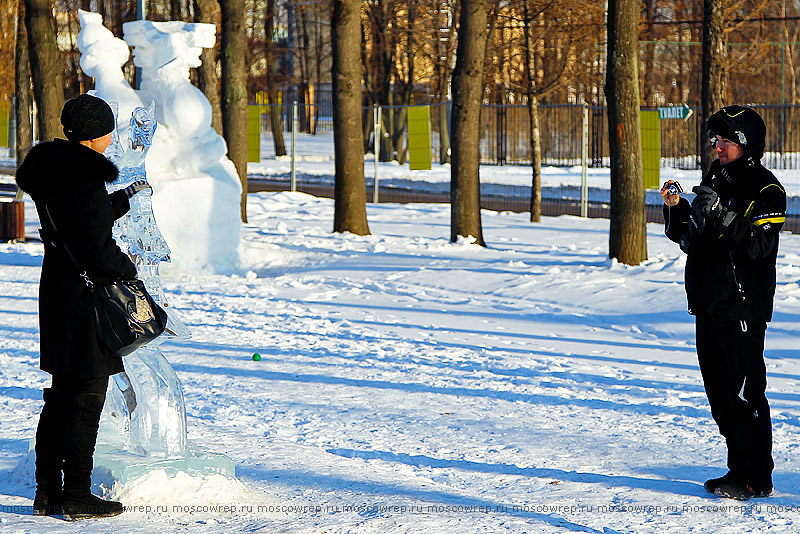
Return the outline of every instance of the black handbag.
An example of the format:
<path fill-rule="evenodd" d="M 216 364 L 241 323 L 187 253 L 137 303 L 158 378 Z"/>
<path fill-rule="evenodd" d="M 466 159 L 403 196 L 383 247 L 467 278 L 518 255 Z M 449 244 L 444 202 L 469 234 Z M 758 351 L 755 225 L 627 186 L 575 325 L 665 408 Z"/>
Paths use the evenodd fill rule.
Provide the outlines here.
<path fill-rule="evenodd" d="M 122 357 L 131 353 L 157 338 L 164 332 L 167 322 L 167 314 L 154 300 L 147 291 L 143 282 L 137 279 L 116 281 L 108 283 L 95 283 L 80 266 L 62 238 L 61 244 L 86 284 L 94 307 L 94 316 L 97 335 L 99 343 L 109 356 Z M 58 232 L 46 205 L 46 212 L 54 231 Z"/>

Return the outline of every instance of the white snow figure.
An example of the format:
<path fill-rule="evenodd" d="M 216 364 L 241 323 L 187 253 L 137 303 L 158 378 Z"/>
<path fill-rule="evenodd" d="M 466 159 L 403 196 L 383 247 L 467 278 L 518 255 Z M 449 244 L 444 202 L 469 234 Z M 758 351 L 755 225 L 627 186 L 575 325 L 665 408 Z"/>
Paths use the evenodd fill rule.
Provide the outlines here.
<path fill-rule="evenodd" d="M 133 47 L 134 64 L 142 69 L 141 93 L 157 101 L 156 119 L 160 124 L 148 162 L 148 175 L 158 193 L 153 200 L 160 227 L 168 241 L 175 244 L 174 262 L 182 268 L 226 272 L 233 270 L 238 262 L 241 186 L 234 164 L 225 156 L 227 150 L 224 140 L 211 126 L 212 112 L 210 104 L 203 94 L 189 82 L 189 69 L 199 66 L 202 47 L 214 46 L 215 25 L 177 22 L 134 21 L 123 24 L 125 40 Z"/>
<path fill-rule="evenodd" d="M 122 66 L 128 61 L 130 54 L 127 44 L 121 39 L 114 36 L 112 32 L 103 26 L 101 14 L 79 10 L 79 17 L 81 28 L 77 41 L 78 47 L 81 52 L 80 64 L 83 72 L 95 79 L 95 94 L 109 103 L 117 102 L 124 121 L 136 107 L 144 107 L 144 103 L 137 92 L 131 88 L 124 76 Z M 126 135 L 127 129 L 127 121 L 117 127 L 121 134 Z"/>
<path fill-rule="evenodd" d="M 203 47 L 212 47 L 215 41 L 214 25 L 177 22 L 136 21 L 123 24 L 126 43 L 104 28 L 100 14 L 79 11 L 82 28 L 78 38 L 82 67 L 87 74 L 95 77 L 97 97 L 119 104 L 119 117 L 129 118 L 133 110 L 152 101 L 156 103 L 155 116 L 159 125 L 147 161 L 147 176 L 154 189 L 152 203 L 161 231 L 172 247 L 171 262 L 181 269 L 225 273 L 234 270 L 238 263 L 241 185 L 233 163 L 226 156 L 227 149 L 223 139 L 211 126 L 211 106 L 203 94 L 188 81 L 189 69 L 200 65 L 199 56 Z M 134 48 L 134 63 L 143 70 L 140 90 L 133 90 L 122 75 L 121 65 L 128 59 L 128 43 Z M 117 126 L 124 145 L 128 124 L 126 120 Z"/>

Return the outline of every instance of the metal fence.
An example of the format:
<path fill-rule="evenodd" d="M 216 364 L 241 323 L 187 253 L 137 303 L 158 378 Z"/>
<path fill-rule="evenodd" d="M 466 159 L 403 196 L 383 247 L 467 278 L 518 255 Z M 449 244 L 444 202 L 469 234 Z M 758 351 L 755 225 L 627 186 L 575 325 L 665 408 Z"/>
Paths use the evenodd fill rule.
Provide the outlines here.
<path fill-rule="evenodd" d="M 607 112 L 603 106 L 564 105 L 539 105 L 542 166 L 582 166 L 582 140 L 586 131 L 587 145 L 587 166 L 593 168 L 609 167 Z M 482 165 L 531 165 L 531 157 L 528 108 L 523 105 L 483 105 L 480 129 L 480 156 Z M 775 170 L 800 169 L 800 134 L 798 126 L 800 106 L 763 106 L 755 106 L 767 124 L 767 150 L 762 161 L 766 167 Z M 664 119 L 660 121 L 661 135 L 661 169 L 699 170 L 700 166 L 700 151 L 709 149 L 708 135 L 701 127 L 698 109 L 686 119 Z M 528 211 L 530 201 L 530 187 L 483 185 L 482 190 L 482 205 L 490 209 L 514 211 Z M 431 149 L 433 163 L 448 161 L 449 105 L 431 104 Z M 298 105 L 297 128 L 308 133 L 328 133 L 332 131 L 332 107 L 330 101 L 314 105 Z M 563 187 L 552 191 L 542 191 L 544 213 L 550 215 L 565 213 L 578 214 L 584 194 L 580 188 Z M 447 190 L 433 195 L 430 191 L 410 189 L 403 191 L 396 184 L 388 196 L 382 192 L 380 201 L 417 202 L 449 202 Z M 393 147 L 395 159 L 405 163 L 407 141 L 403 136 L 406 113 L 402 106 L 383 107 L 385 117 L 391 114 L 399 136 Z M 608 185 L 600 189 L 588 191 L 589 215 L 603 217 L 608 215 Z M 648 219 L 654 221 L 662 220 L 657 191 L 648 191 Z M 797 231 L 800 227 L 798 216 L 800 205 L 792 199 L 789 211 L 794 219 L 785 226 L 787 230 Z M 285 130 L 292 129 L 292 104 L 274 107 L 281 111 Z M 372 109 L 364 107 L 363 120 L 368 146 L 372 135 Z M 784 173 L 783 182 L 788 190 L 800 191 L 800 180 Z M 263 129 L 269 130 L 269 116 L 263 116 Z M 319 182 L 305 186 L 319 188 Z M 313 194 L 327 194 L 315 188 Z"/>
<path fill-rule="evenodd" d="M 480 139 L 481 164 L 493 165 L 531 165 L 529 113 L 526 105 L 483 105 L 481 116 Z M 581 144 L 583 128 L 583 105 L 539 105 L 540 136 L 542 151 L 542 164 L 553 166 L 572 166 L 581 164 Z M 754 105 L 764 119 L 767 126 L 767 150 L 763 160 L 765 166 L 772 169 L 800 169 L 800 106 L 784 105 Z M 708 137 L 701 124 L 699 109 L 693 108 L 694 113 L 687 119 L 666 119 L 661 121 L 661 141 L 662 167 L 690 170 L 700 169 L 700 152 L 708 149 Z M 589 112 L 589 167 L 609 167 L 606 107 L 588 106 Z M 309 133 L 323 133 L 332 131 L 332 104 L 329 92 L 319 92 L 315 105 L 299 102 L 298 111 L 299 131 Z M 449 117 L 449 104 L 431 104 L 432 161 L 444 161 L 447 157 L 442 155 L 442 136 L 450 135 L 448 129 L 440 127 L 442 113 Z M 270 129 L 268 110 L 277 110 L 281 113 L 284 130 L 290 132 L 292 123 L 292 102 L 290 93 L 281 105 L 265 106 L 264 129 Z M 395 112 L 404 106 L 384 106 L 385 113 L 393 110 L 401 122 L 396 126 L 402 129 L 404 115 Z M 371 132 L 371 110 L 365 108 L 364 116 L 365 132 Z M 403 151 L 399 150 L 401 160 Z"/>

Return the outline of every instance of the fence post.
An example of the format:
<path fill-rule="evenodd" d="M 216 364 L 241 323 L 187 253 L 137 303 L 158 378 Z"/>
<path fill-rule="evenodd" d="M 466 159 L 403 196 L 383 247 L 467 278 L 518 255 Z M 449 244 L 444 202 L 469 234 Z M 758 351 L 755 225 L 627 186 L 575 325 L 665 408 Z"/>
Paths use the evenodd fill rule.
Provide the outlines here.
<path fill-rule="evenodd" d="M 581 217 L 588 217 L 588 156 L 589 126 L 588 106 L 585 102 L 582 107 L 582 132 L 581 155 L 581 196 L 580 209 Z"/>
<path fill-rule="evenodd" d="M 291 180 L 290 191 L 295 193 L 297 189 L 296 178 L 296 135 L 298 127 L 298 102 L 294 99 L 292 107 L 292 123 L 291 146 Z"/>
<path fill-rule="evenodd" d="M 379 203 L 379 189 L 378 166 L 381 138 L 381 107 L 374 103 L 373 108 L 373 117 L 374 123 L 373 127 L 374 131 L 374 173 L 373 196 L 373 203 Z"/>

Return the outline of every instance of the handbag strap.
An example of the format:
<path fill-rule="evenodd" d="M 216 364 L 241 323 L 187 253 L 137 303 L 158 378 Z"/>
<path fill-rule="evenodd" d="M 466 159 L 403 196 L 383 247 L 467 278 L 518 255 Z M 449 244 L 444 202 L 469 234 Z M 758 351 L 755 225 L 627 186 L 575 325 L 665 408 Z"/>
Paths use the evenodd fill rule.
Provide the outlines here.
<path fill-rule="evenodd" d="M 64 250 L 77 269 L 81 277 L 84 281 L 89 290 L 94 290 L 94 284 L 88 276 L 86 270 L 81 268 L 81 267 L 67 245 L 64 239 L 60 237 L 60 241 Z M 52 227 L 56 234 L 59 234 L 58 230 L 50 213 L 47 204 L 44 204 L 45 212 Z M 55 242 L 50 243 L 56 246 Z"/>

